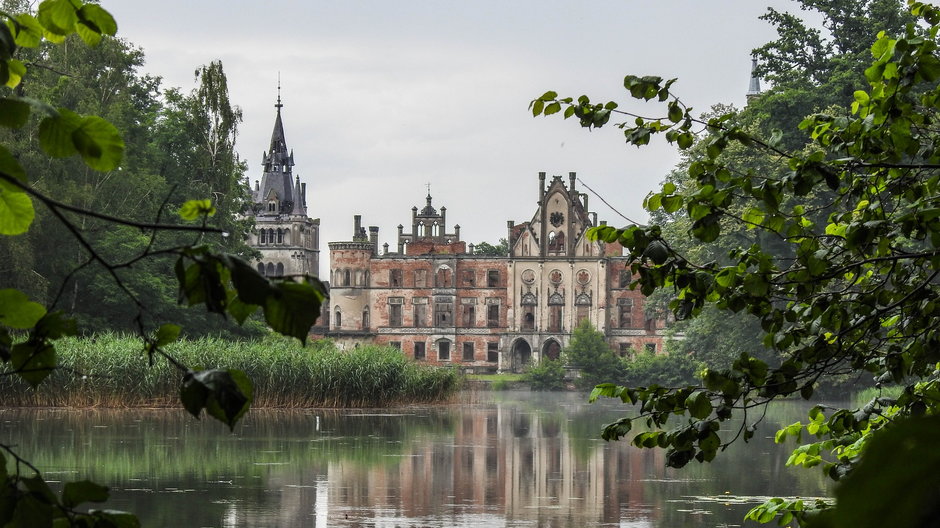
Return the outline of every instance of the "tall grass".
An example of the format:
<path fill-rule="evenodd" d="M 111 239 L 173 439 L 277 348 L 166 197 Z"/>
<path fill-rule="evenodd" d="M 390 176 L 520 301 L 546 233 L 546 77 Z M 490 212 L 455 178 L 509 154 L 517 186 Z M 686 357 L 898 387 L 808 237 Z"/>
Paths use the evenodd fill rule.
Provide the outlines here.
<path fill-rule="evenodd" d="M 395 348 L 376 346 L 363 346 L 347 352 L 339 351 L 328 341 L 317 342 L 305 347 L 286 339 L 267 339 L 259 341 L 230 341 L 217 338 L 204 338 L 199 340 L 183 341 L 166 348 L 173 356 L 191 368 L 233 368 L 245 371 L 254 383 L 255 407 L 284 408 L 338 407 L 368 407 L 437 402 L 450 398 L 460 386 L 461 377 L 455 370 L 417 364 L 407 359 Z M 15 376 L 0 376 L 0 396 L 4 406 L 64 406 L 93 407 L 176 406 L 182 373 L 157 356 L 151 367 L 138 339 L 114 335 L 100 335 L 92 338 L 60 340 L 57 344 L 59 367 L 35 391 Z"/>
<path fill-rule="evenodd" d="M 856 405 L 860 407 L 865 405 L 874 398 L 879 397 L 885 397 L 895 399 L 899 397 L 904 392 L 904 387 L 893 385 L 891 386 L 886 386 L 881 388 L 871 387 L 866 388 L 856 393 L 855 400 Z"/>

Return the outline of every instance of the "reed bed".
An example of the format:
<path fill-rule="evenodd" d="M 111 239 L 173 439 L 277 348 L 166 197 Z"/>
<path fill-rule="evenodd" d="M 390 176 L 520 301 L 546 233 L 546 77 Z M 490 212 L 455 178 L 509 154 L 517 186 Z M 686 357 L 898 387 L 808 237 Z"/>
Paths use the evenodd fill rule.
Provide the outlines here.
<path fill-rule="evenodd" d="M 308 408 L 377 407 L 442 402 L 453 398 L 463 379 L 454 369 L 418 364 L 407 359 L 396 349 L 379 346 L 363 346 L 350 351 L 339 351 L 330 341 L 319 341 L 305 347 L 286 339 L 266 339 L 258 341 L 231 341 L 218 338 L 203 338 L 198 340 L 182 341 L 166 348 L 173 356 L 191 368 L 233 368 L 245 371 L 254 383 L 254 407 L 275 408 Z M 4 406 L 143 407 L 178 406 L 178 389 L 182 373 L 158 356 L 151 367 L 139 339 L 116 335 L 100 335 L 92 338 L 65 339 L 57 342 L 59 367 L 35 391 L 16 376 L 0 376 L 0 396 Z"/>

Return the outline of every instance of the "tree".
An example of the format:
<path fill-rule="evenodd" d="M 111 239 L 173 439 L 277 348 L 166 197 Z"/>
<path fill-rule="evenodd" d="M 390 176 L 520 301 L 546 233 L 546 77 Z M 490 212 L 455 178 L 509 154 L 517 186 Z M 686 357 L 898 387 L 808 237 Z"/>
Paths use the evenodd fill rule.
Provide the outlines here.
<path fill-rule="evenodd" d="M 46 306 L 15 287 L 0 289 L 0 358 L 5 368 L 0 375 L 18 376 L 35 387 L 56 368 L 56 339 L 79 332 L 77 321 L 56 308 L 65 296 L 65 285 L 83 270 L 95 269 L 109 278 L 141 337 L 141 348 L 151 361 L 165 360 L 180 371 L 180 403 L 196 418 L 205 413 L 233 427 L 250 407 L 253 387 L 243 372 L 224 368 L 195 370 L 184 365 L 163 348 L 178 338 L 181 328 L 172 324 L 155 325 L 145 318 L 147 299 L 124 272 L 160 258 L 173 258 L 180 302 L 205 305 L 207 311 L 242 322 L 260 308 L 272 329 L 305 341 L 326 294 L 321 282 L 306 277 L 273 282 L 258 274 L 250 264 L 234 255 L 219 253 L 202 241 L 223 235 L 223 230 L 209 223 L 218 210 L 209 199 L 184 201 L 178 208 L 179 221 L 164 221 L 169 198 L 159 201 L 153 220 L 122 218 L 120 207 L 93 208 L 94 201 L 70 203 L 53 198 L 48 191 L 48 181 L 34 179 L 33 168 L 46 166 L 58 185 L 99 188 L 109 185 L 109 174 L 124 163 L 132 174 L 136 155 L 125 156 L 128 144 L 113 124 L 81 107 L 92 99 L 74 96 L 83 86 L 65 79 L 50 95 L 54 105 L 22 94 L 34 74 L 56 70 L 37 66 L 35 61 L 54 56 L 55 43 L 84 50 L 85 46 L 118 49 L 122 45 L 111 39 L 117 28 L 112 16 L 97 4 L 70 0 L 43 0 L 34 14 L 0 12 L 0 128 L 5 130 L 0 142 L 0 238 L 15 237 L 5 251 L 15 247 L 37 222 L 36 203 L 48 211 L 44 223 L 61 225 L 60 235 L 76 259 Z M 61 495 L 54 494 L 37 470 L 8 445 L 0 444 L 0 524 L 7 526 L 38 526 L 135 527 L 140 523 L 132 514 L 110 510 L 84 510 L 84 504 L 105 502 L 109 495 L 106 487 L 87 481 L 65 482 Z M 145 82 L 140 90 L 107 90 L 90 110 L 112 108 L 119 113 L 136 103 L 150 105 L 151 85 Z M 102 229 L 136 232 L 140 242 L 127 252 L 108 253 L 94 242 Z M 218 153 L 229 147 L 225 142 L 235 137 L 222 131 L 229 125 L 211 120 Z M 97 71 L 99 84 L 129 71 L 108 66 Z M 209 96 L 210 116 L 227 106 Z M 17 148 L 30 141 L 39 143 L 42 152 Z M 235 170 L 222 166 L 220 175 Z M 224 91 L 215 83 L 214 94 Z M 99 193 L 86 193 L 90 201 Z"/>
<path fill-rule="evenodd" d="M 552 360 L 546 357 L 541 359 L 537 365 L 531 366 L 527 369 L 523 376 L 523 381 L 529 384 L 530 388 L 537 391 L 557 391 L 564 390 L 565 386 L 565 370 L 561 359 Z"/>
<path fill-rule="evenodd" d="M 678 318 L 696 317 L 707 304 L 729 313 L 747 312 L 759 321 L 764 341 L 781 359 L 771 364 L 744 352 L 728 369 L 706 369 L 701 384 L 674 388 L 598 385 L 592 394 L 641 404 L 638 417 L 625 417 L 607 426 L 602 436 L 609 441 L 629 435 L 634 420 L 643 419 L 652 429 L 632 436 L 634 446 L 666 448 L 670 467 L 713 460 L 721 449 L 737 439 L 750 440 L 763 416 L 759 409 L 778 398 L 797 394 L 811 400 L 819 380 L 846 374 L 872 376 L 878 385 L 901 384 L 905 389 L 899 398 L 878 397 L 857 409 L 814 406 L 807 424 L 795 424 L 777 433 L 778 442 L 807 433 L 813 441 L 796 449 L 788 464 L 819 468 L 830 478 L 841 481 L 834 503 L 775 499 L 749 512 L 749 518 L 765 522 L 777 517 L 782 526 L 794 520 L 803 526 L 877 526 L 890 517 L 893 526 L 923 526 L 940 516 L 934 497 L 940 466 L 932 444 L 940 427 L 940 335 L 938 295 L 940 288 L 940 137 L 936 130 L 940 97 L 940 59 L 937 55 L 940 12 L 932 5 L 911 1 L 910 14 L 918 20 L 894 37 L 880 32 L 870 50 L 873 60 L 863 73 L 868 87 L 856 86 L 849 106 L 813 114 L 798 124 L 810 143 L 796 150 L 741 126 L 733 112 L 700 121 L 671 91 L 675 80 L 627 75 L 623 84 L 632 97 L 666 104 L 663 118 L 651 119 L 620 112 L 615 102 L 592 103 L 586 95 L 576 100 L 548 92 L 531 103 L 533 114 L 575 116 L 584 127 L 603 127 L 613 115 L 628 115 L 632 120 L 619 124 L 629 144 L 644 145 L 656 134 L 686 150 L 699 140 L 705 152 L 692 158 L 686 170 L 690 186 L 682 191 L 671 181 L 645 199 L 647 209 L 686 217 L 691 235 L 705 244 L 718 240 L 728 225 L 765 234 L 786 250 L 773 253 L 758 243 L 729 250 L 726 262 L 692 260 L 670 246 L 660 226 L 598 227 L 589 236 L 627 247 L 636 279 L 634 285 L 648 295 L 661 288 L 677 292 L 671 306 Z M 730 147 L 747 149 L 747 157 L 778 165 L 778 170 L 767 173 L 739 169 L 724 156 Z M 722 433 L 720 425 L 736 414 L 744 415 L 739 429 Z M 669 432 L 663 429 L 674 414 L 687 415 L 687 423 Z M 837 5 L 822 1 L 804 5 Z"/>
<path fill-rule="evenodd" d="M 474 246 L 474 251 L 472 252 L 476 255 L 499 256 L 505 256 L 509 255 L 509 244 L 507 238 L 500 238 L 498 244 L 494 245 L 485 242 L 481 242 Z"/>
<path fill-rule="evenodd" d="M 595 329 L 588 320 L 582 320 L 572 332 L 571 340 L 562 352 L 570 365 L 576 367 L 580 370 L 580 375 L 575 381 L 575 385 L 580 389 L 590 388 L 600 383 L 606 383 L 620 380 L 623 374 L 623 363 L 609 346 L 603 333 Z"/>

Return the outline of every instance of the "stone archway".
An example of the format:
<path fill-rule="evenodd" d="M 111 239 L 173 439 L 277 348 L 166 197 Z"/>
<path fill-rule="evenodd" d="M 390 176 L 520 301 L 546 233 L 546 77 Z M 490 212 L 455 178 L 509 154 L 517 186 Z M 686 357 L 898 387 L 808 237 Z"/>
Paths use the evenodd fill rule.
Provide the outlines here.
<path fill-rule="evenodd" d="M 545 342 L 542 348 L 542 358 L 546 358 L 551 360 L 555 360 L 559 359 L 561 352 L 561 347 L 557 340 L 551 339 Z"/>
<path fill-rule="evenodd" d="M 531 361 L 532 351 L 531 347 L 525 339 L 519 339 L 512 345 L 511 352 L 511 356 L 510 371 L 517 373 L 521 373 L 524 369 Z"/>

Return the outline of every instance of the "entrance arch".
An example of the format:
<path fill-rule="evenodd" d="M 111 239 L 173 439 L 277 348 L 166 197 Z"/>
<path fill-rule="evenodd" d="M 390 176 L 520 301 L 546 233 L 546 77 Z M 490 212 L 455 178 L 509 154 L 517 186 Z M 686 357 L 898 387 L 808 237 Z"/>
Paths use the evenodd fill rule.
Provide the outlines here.
<path fill-rule="evenodd" d="M 524 370 L 525 366 L 529 364 L 531 360 L 532 350 L 528 342 L 524 339 L 519 339 L 512 345 L 511 352 L 511 357 L 510 370 L 515 373 L 520 373 Z"/>
<path fill-rule="evenodd" d="M 560 356 L 561 351 L 561 347 L 557 340 L 550 339 L 545 342 L 542 348 L 542 357 L 552 360 L 558 360 Z"/>

